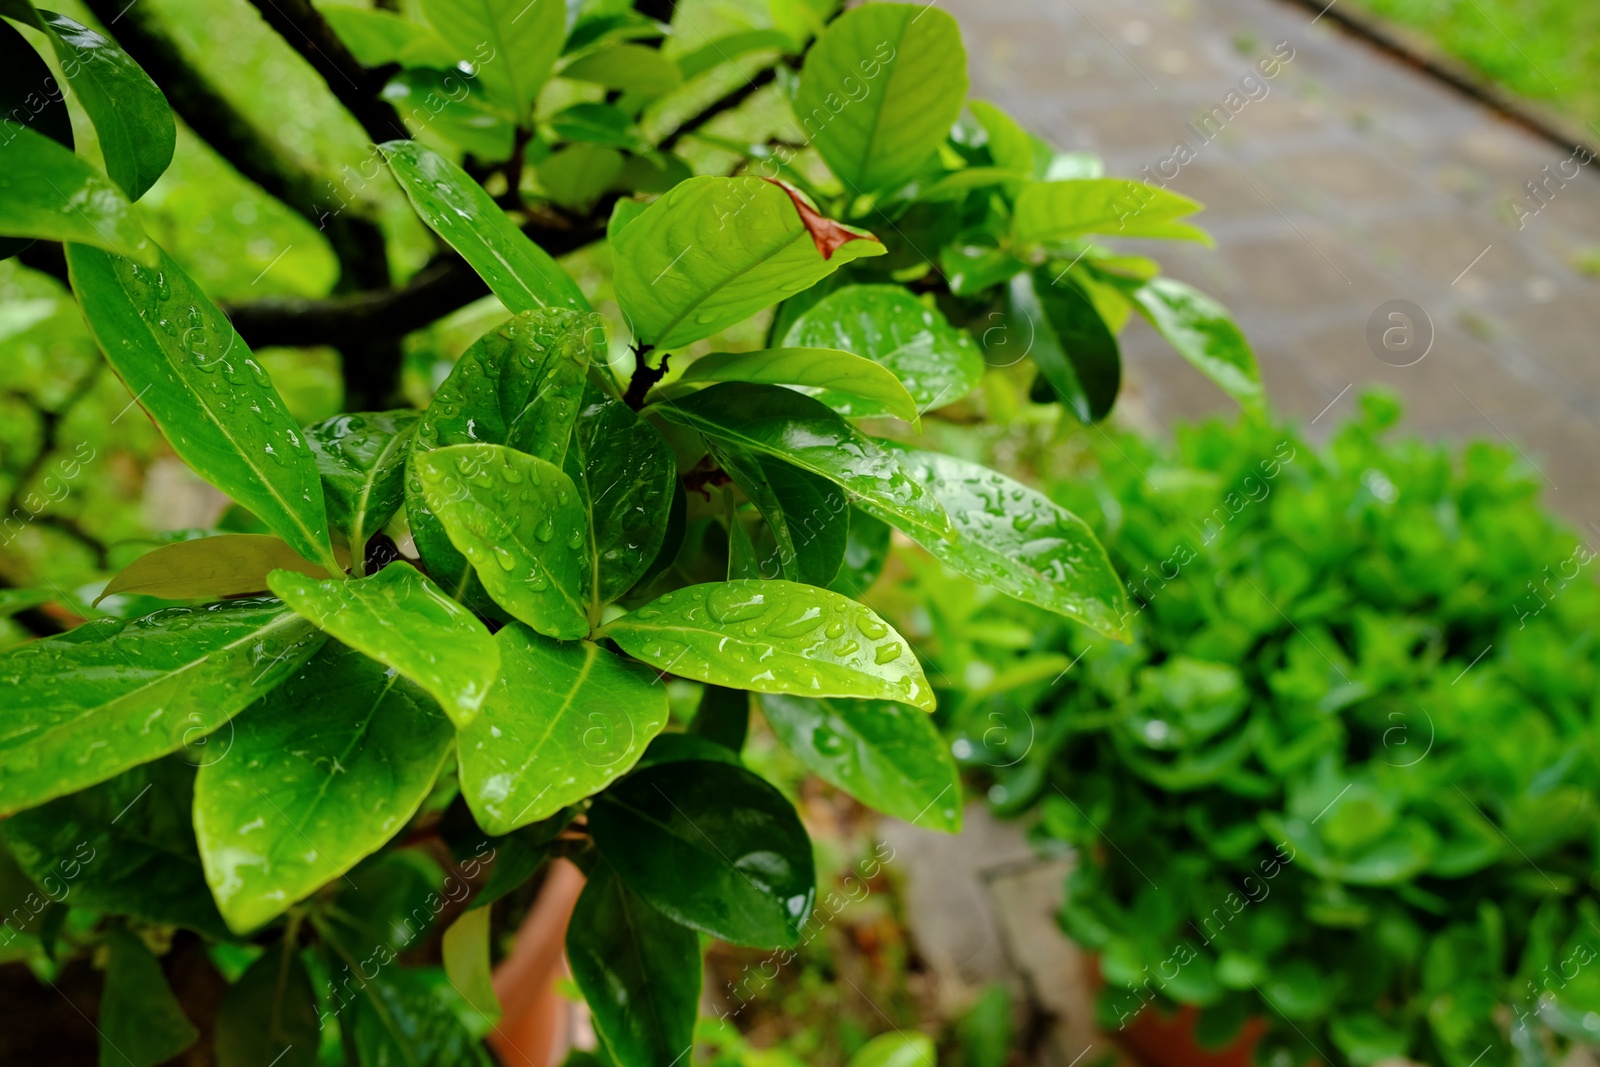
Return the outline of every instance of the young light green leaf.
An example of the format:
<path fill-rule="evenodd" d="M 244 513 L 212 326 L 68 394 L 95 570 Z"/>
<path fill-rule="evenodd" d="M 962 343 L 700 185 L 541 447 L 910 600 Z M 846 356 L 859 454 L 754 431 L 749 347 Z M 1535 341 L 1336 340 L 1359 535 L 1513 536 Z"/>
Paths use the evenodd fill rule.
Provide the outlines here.
<path fill-rule="evenodd" d="M 544 460 L 498 445 L 456 445 L 415 455 L 413 461 L 427 505 L 443 525 L 454 547 L 469 560 L 485 589 L 501 607 L 542 634 L 564 641 L 587 636 L 590 629 L 588 610 L 592 567 L 589 557 L 587 522 L 576 487 L 566 473 Z"/>
<path fill-rule="evenodd" d="M 1049 167 L 1054 153 L 1049 145 L 1026 131 L 1011 116 L 989 102 L 972 100 L 967 105 L 987 133 L 987 148 L 996 166 L 1032 178 L 1043 178 Z"/>
<path fill-rule="evenodd" d="M 110 364 L 165 435 L 175 452 L 203 477 L 262 520 L 300 554 L 335 575 L 343 570 L 332 552 L 321 484 L 313 454 L 263 369 L 222 312 L 164 252 L 154 270 L 83 245 L 70 244 L 66 253 L 72 284 L 91 330 Z"/>
<path fill-rule="evenodd" d="M 567 9 L 563 0 L 422 0 L 422 10 L 435 31 L 452 48 L 455 61 L 469 63 L 490 94 L 512 112 L 519 123 L 526 123 L 541 88 L 549 78 L 566 36 Z"/>
<path fill-rule="evenodd" d="M 166 980 L 160 964 L 143 940 L 120 924 L 113 924 L 106 931 L 107 958 L 105 983 L 98 1019 L 101 1067 L 153 1067 L 172 1058 L 195 1042 L 200 1034 L 183 1011 Z"/>
<path fill-rule="evenodd" d="M 603 860 L 595 865 L 572 914 L 565 940 L 567 958 L 575 981 L 592 1011 L 595 1025 L 613 1060 L 622 1065 L 670 1064 L 680 1061 L 691 1048 L 702 978 L 699 942 L 694 931 L 671 920 L 629 889 Z"/>
<path fill-rule="evenodd" d="M 756 29 L 732 33 L 711 41 L 678 59 L 677 64 L 685 81 L 692 79 L 742 55 L 759 50 L 774 49 L 787 53 L 795 51 L 795 41 L 790 35 L 775 29 Z"/>
<path fill-rule="evenodd" d="M 513 224 L 479 184 L 451 161 L 412 140 L 396 140 L 378 146 L 421 219 L 467 261 L 511 313 L 518 313 L 546 307 L 566 307 L 586 311 L 590 308 L 573 278 Z M 535 0 L 541 12 L 552 6 L 559 10 L 561 0 Z M 488 2 L 484 0 L 458 0 L 462 3 Z"/>
<path fill-rule="evenodd" d="M 8 693 L 7 721 L 0 733 L 0 814 L 8 814 L 78 790 L 201 739 L 297 669 L 321 644 L 324 636 L 275 601 L 247 600 L 194 608 L 171 608 L 134 620 L 96 620 L 66 634 L 27 644 L 0 655 L 0 685 Z"/>
<path fill-rule="evenodd" d="M 777 459 L 732 448 L 715 448 L 718 463 L 751 500 L 766 521 L 775 543 L 757 562 L 757 577 L 772 579 L 780 577 L 809 585 L 826 587 L 839 571 L 848 537 L 848 499 L 842 491 L 828 481 Z"/>
<path fill-rule="evenodd" d="M 815 874 L 811 843 L 790 802 L 766 781 L 742 767 L 726 762 L 691 760 L 656 764 L 624 779 L 603 793 L 589 813 L 589 827 L 600 853 L 627 887 L 671 920 L 735 944 L 769 947 L 794 945 L 815 901 Z"/>
<path fill-rule="evenodd" d="M 927 714 L 889 701 L 830 700 L 768 695 L 760 698 L 765 717 L 780 741 L 816 774 L 873 809 L 920 826 L 959 833 L 962 817 L 961 792 L 958 771 L 943 736 Z"/>
<path fill-rule="evenodd" d="M 670 421 L 696 429 L 708 437 L 791 463 L 840 485 L 856 501 L 871 501 L 876 509 L 896 515 L 898 520 L 938 536 L 947 536 L 952 529 L 950 519 L 936 499 L 920 484 L 906 476 L 894 457 L 821 402 L 784 388 L 768 385 L 729 382 L 718 384 L 652 409 Z"/>
<path fill-rule="evenodd" d="M 663 56 L 660 50 L 636 44 L 623 43 L 589 52 L 575 59 L 560 71 L 562 77 L 576 81 L 589 82 L 643 97 L 659 96 L 676 88 L 683 81 L 678 65 Z"/>
<path fill-rule="evenodd" d="M 622 596 L 636 583 L 658 554 L 667 530 L 677 470 L 673 451 L 656 427 L 636 415 L 626 404 L 608 397 L 591 385 L 586 392 L 567 456 L 566 471 L 577 486 L 588 517 L 589 552 L 592 569 L 590 615 L 598 621 L 600 607 Z"/>
<path fill-rule="evenodd" d="M 452 986 L 477 1012 L 491 1019 L 499 1018 L 502 1009 L 493 987 L 490 959 L 490 908 L 472 908 L 463 913 L 446 930 L 442 938 L 441 953 L 445 972 Z"/>
<path fill-rule="evenodd" d="M 325 502 L 331 523 L 345 533 L 355 565 L 362 568 L 367 541 L 386 524 L 404 501 L 404 468 L 419 415 L 413 410 L 400 410 L 389 412 L 339 415 L 306 428 L 305 433 L 322 480 Z"/>
<path fill-rule="evenodd" d="M 860 1048 L 850 1060 L 847 1067 L 927 1067 L 935 1062 L 935 1048 L 933 1040 L 925 1034 L 896 1031 L 878 1036 Z"/>
<path fill-rule="evenodd" d="M 1225 307 L 1204 293 L 1176 280 L 1159 277 L 1147 282 L 1131 293 L 1135 304 L 1142 314 L 1178 352 L 1247 410 L 1256 411 L 1263 409 L 1265 395 L 1259 369 L 1249 345 Z"/>
<path fill-rule="evenodd" d="M 1118 342 L 1088 297 L 1068 278 L 1057 283 L 1047 267 L 1015 275 L 1009 282 L 1007 307 L 1011 336 L 1007 343 L 1029 342 L 1028 353 L 1058 399 L 1086 423 L 1096 422 L 1108 415 L 1120 390 L 1121 362 Z"/>
<path fill-rule="evenodd" d="M 548 817 L 567 805 L 592 795 L 629 770 L 667 721 L 667 694 L 653 672 L 589 642 L 558 644 L 539 637 L 513 623 L 497 633 L 501 672 L 478 718 L 461 732 L 459 748 L 461 790 L 481 827 L 490 834 L 503 834 Z"/>
<path fill-rule="evenodd" d="M 207 880 L 230 929 L 241 934 L 256 929 L 381 847 L 417 810 L 447 758 L 453 735 L 449 722 L 420 689 L 351 648 L 332 643 L 236 722 L 230 754 L 201 768 L 195 784 L 194 825 Z"/>
<path fill-rule="evenodd" d="M 808 347 L 791 347 L 740 353 L 712 353 L 696 360 L 677 380 L 683 383 L 731 381 L 797 386 L 843 413 L 884 412 L 914 423 L 919 417 L 917 402 L 893 370 L 862 356 L 836 349 Z"/>
<path fill-rule="evenodd" d="M 140 557 L 113 577 L 94 602 L 119 594 L 143 595 L 173 600 L 220 600 L 228 597 L 267 591 L 267 575 L 273 570 L 282 569 L 320 578 L 328 576 L 325 569 L 305 559 L 277 536 L 251 534 L 223 534 L 165 545 Z"/>
<path fill-rule="evenodd" d="M 355 580 L 319 580 L 289 571 L 275 571 L 268 579 L 272 592 L 323 631 L 405 676 L 433 696 L 457 727 L 464 727 L 477 714 L 498 672 L 499 656 L 493 636 L 476 618 L 405 561 L 395 561 L 371 577 Z"/>
<path fill-rule="evenodd" d="M 483 442 L 502 444 L 561 466 L 584 393 L 586 366 L 603 351 L 603 333 L 589 329 L 587 317 L 570 309 L 552 308 L 522 313 L 483 336 L 467 349 L 438 390 L 415 430 L 406 477 L 407 516 L 417 548 L 431 576 L 457 598 L 475 604 L 483 597 L 467 561 L 459 554 L 425 500 L 416 471 L 417 458 L 435 448 Z"/>
<path fill-rule="evenodd" d="M 131 200 L 138 200 L 170 165 L 176 142 L 176 123 L 166 99 L 148 75 L 114 42 L 59 13 L 38 11 L 40 21 L 70 85 L 95 128 L 108 174 Z"/>
<path fill-rule="evenodd" d="M 413 67 L 429 67 L 443 71 L 455 66 L 456 58 L 444 41 L 426 27 L 387 10 L 370 10 L 344 5 L 331 5 L 319 11 L 351 53 L 362 65 L 370 68 L 395 63 Z"/>
<path fill-rule="evenodd" d="M 217 1067 L 314 1067 L 318 1059 L 320 1023 L 315 989 L 294 945 L 287 941 L 269 947 L 225 993 L 217 1014 L 215 1037 Z"/>
<path fill-rule="evenodd" d="M 921 302 L 899 285 L 855 285 L 836 290 L 802 315 L 789 329 L 785 344 L 843 349 L 869 358 L 893 372 L 913 398 L 918 412 L 953 403 L 970 393 L 981 380 L 985 362 L 967 334 L 951 326 L 940 311 Z M 824 393 L 819 399 L 847 415 L 875 415 L 887 410 L 879 404 L 855 401 L 843 394 Z"/>
<path fill-rule="evenodd" d="M 767 693 L 874 698 L 904 702 L 932 711 L 935 698 L 906 640 L 872 610 L 831 591 L 784 581 L 745 580 L 697 585 L 670 593 L 602 627 L 601 635 L 612 639 L 625 651 L 664 672 L 712 684 Z"/>
<path fill-rule="evenodd" d="M 1012 241 L 1019 246 L 1096 234 L 1111 236 L 1192 240 L 1207 244 L 1212 243 L 1203 230 L 1178 220 L 1202 210 L 1199 202 L 1137 180 L 1100 178 L 1028 183 L 1017 196 L 1012 217 Z"/>
<path fill-rule="evenodd" d="M 711 335 L 796 292 L 803 290 L 860 256 L 883 254 L 883 245 L 864 231 L 851 230 L 818 215 L 778 184 L 761 178 L 699 176 L 679 183 L 620 231 L 613 242 L 616 266 L 615 283 L 618 299 L 638 339 L 659 348 L 677 348 Z"/>
<path fill-rule="evenodd" d="M 1085 522 L 1031 488 L 977 464 L 937 453 L 881 442 L 898 456 L 905 470 L 939 499 L 956 521 L 958 536 L 953 540 L 938 539 L 864 500 L 861 506 L 902 531 L 939 560 L 981 584 L 1072 619 L 1118 640 L 1126 640 L 1127 605 L 1123 586 L 1104 549 Z"/>
<path fill-rule="evenodd" d="M 0 233 L 23 238 L 42 238 L 96 245 L 152 266 L 159 262 L 160 250 L 145 234 L 128 199 L 98 171 L 68 148 L 32 129 L 0 120 L 0 160 Z"/>
<path fill-rule="evenodd" d="M 803 141 L 812 141 L 847 190 L 856 195 L 889 192 L 915 175 L 941 146 L 962 109 L 968 87 L 966 56 L 956 20 L 940 9 L 923 5 L 882 3 L 855 8 L 833 21 L 807 54 L 793 108 Z"/>
<path fill-rule="evenodd" d="M 551 200 L 561 206 L 580 213 L 588 212 L 600 197 L 618 181 L 625 167 L 625 156 L 615 148 L 578 142 L 558 149 L 539 165 L 537 172 L 540 183 Z"/>

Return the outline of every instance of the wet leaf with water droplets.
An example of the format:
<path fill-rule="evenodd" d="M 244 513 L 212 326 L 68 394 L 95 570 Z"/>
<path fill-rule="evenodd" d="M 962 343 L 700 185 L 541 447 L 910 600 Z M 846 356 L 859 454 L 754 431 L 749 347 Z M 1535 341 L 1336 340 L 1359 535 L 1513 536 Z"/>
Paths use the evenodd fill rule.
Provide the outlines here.
<path fill-rule="evenodd" d="M 743 580 L 697 585 L 669 593 L 600 630 L 631 655 L 667 673 L 730 688 L 818 697 L 832 696 L 886 699 L 932 710 L 936 700 L 907 641 L 871 609 L 828 590 L 782 581 Z"/>
<path fill-rule="evenodd" d="M 0 233 L 21 237 L 80 242 L 131 257 L 150 267 L 159 262 L 159 249 L 145 234 L 131 203 L 105 176 L 67 147 L 34 130 L 0 120 L 0 135 L 6 142 L 0 152 Z"/>
<path fill-rule="evenodd" d="M 321 482 L 312 452 L 265 372 L 226 317 L 165 252 L 154 270 L 83 245 L 68 245 L 67 259 L 73 285 L 92 333 L 114 370 L 163 432 L 174 451 L 200 475 L 251 512 L 307 559 L 336 574 L 342 569 L 332 554 Z"/>
<path fill-rule="evenodd" d="M 660 763 L 621 780 L 600 796 L 589 814 L 589 827 L 600 852 L 626 886 L 672 920 L 734 944 L 767 947 L 794 945 L 815 901 L 815 874 L 811 843 L 790 802 L 768 782 L 739 765 L 718 761 L 688 760 Z"/>
<path fill-rule="evenodd" d="M 589 642 L 555 643 L 512 623 L 495 635 L 501 659 L 501 673 L 477 719 L 462 731 L 458 742 L 461 790 L 481 828 L 496 836 L 548 817 L 567 805 L 591 796 L 631 768 L 668 719 L 666 691 L 653 672 Z"/>
<path fill-rule="evenodd" d="M 497 444 L 456 445 L 416 455 L 413 460 L 426 502 L 443 525 L 454 547 L 470 561 L 480 582 L 497 604 L 541 634 L 563 640 L 588 636 L 590 626 L 587 611 L 591 576 L 585 515 L 570 476 L 548 462 Z"/>
<path fill-rule="evenodd" d="M 887 413 L 913 423 L 919 418 L 917 402 L 892 369 L 854 352 L 824 347 L 790 347 L 738 353 L 711 353 L 693 362 L 677 381 L 687 386 L 701 382 L 736 381 L 796 386 L 846 414 Z M 662 395 L 681 395 L 685 390 L 673 385 L 664 390 Z"/>
<path fill-rule="evenodd" d="M 367 579 L 319 581 L 290 571 L 276 571 L 268 578 L 272 591 L 308 620 L 341 642 L 400 672 L 434 697 L 457 726 L 465 726 L 477 714 L 499 670 L 497 643 L 484 625 L 409 564 L 398 560 Z"/>
<path fill-rule="evenodd" d="M 268 696 L 234 721 L 235 734 L 229 754 L 202 767 L 195 783 L 194 826 L 207 881 L 231 930 L 241 934 L 258 928 L 380 848 L 405 825 L 428 794 L 449 753 L 454 732 L 427 694 L 354 649 L 330 641 L 323 650 Z"/>
<path fill-rule="evenodd" d="M 948 541 L 935 538 L 866 501 L 862 506 L 909 536 L 939 560 L 977 582 L 1072 619 L 1119 640 L 1127 640 L 1127 607 L 1123 584 L 1088 524 L 1035 490 L 977 464 L 940 454 L 882 441 L 929 492 L 938 497 L 957 525 L 958 538 Z"/>
<path fill-rule="evenodd" d="M 362 561 L 368 539 L 388 522 L 404 500 L 404 467 L 419 414 L 409 409 L 386 412 L 337 415 L 304 430 L 322 480 L 329 520 L 346 535 L 353 557 Z"/>
<path fill-rule="evenodd" d="M 925 828 L 959 832 L 962 818 L 962 799 L 958 771 L 943 736 L 928 715 L 900 704 L 884 701 L 800 698 L 768 694 L 760 699 L 765 717 L 780 741 L 816 774 L 873 809 Z"/>
<path fill-rule="evenodd" d="M 295 671 L 324 642 L 324 636 L 277 601 L 257 599 L 193 608 L 173 607 L 133 620 L 97 620 L 62 635 L 25 644 L 0 655 L 0 687 L 7 693 L 8 713 L 0 734 L 0 814 L 8 814 L 81 789 L 187 745 L 196 744 Z"/>

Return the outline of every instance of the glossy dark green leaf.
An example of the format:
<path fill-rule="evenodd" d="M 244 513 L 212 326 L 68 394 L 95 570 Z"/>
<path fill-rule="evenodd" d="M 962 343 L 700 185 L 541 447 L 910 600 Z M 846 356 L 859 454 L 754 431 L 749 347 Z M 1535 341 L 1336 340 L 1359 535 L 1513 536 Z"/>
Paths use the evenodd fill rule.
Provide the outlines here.
<path fill-rule="evenodd" d="M 388 965 L 396 955 L 425 941 L 440 918 L 446 893 L 454 903 L 465 900 L 469 888 L 461 877 L 448 877 L 438 863 L 422 850 L 403 848 L 380 853 L 357 866 L 347 877 L 331 884 L 336 891 L 327 910 L 310 914 L 323 940 L 352 969 Z M 345 984 L 334 1009 L 343 1010 L 353 990 Z"/>
<path fill-rule="evenodd" d="M 592 83 L 644 97 L 659 96 L 676 88 L 684 80 L 678 65 L 663 56 L 660 50 L 636 44 L 622 43 L 589 52 L 575 59 L 561 70 L 561 76 L 572 80 Z"/>
<path fill-rule="evenodd" d="M 146 236 L 129 200 L 90 164 L 41 132 L 0 120 L 0 213 L 0 233 L 21 238 L 41 238 L 95 245 L 154 266 L 159 260 L 159 250 Z"/>
<path fill-rule="evenodd" d="M 339 415 L 306 428 L 305 435 L 313 453 L 323 485 L 325 502 L 330 521 L 345 534 L 354 560 L 363 561 L 367 540 L 387 523 L 404 501 L 404 467 L 419 414 L 408 409 L 388 412 Z"/>
<path fill-rule="evenodd" d="M 41 9 L 38 16 L 70 86 L 94 126 L 109 177 L 133 200 L 139 199 L 162 174 L 171 162 L 176 142 L 176 123 L 167 101 L 150 77 L 114 42 L 63 15 Z"/>
<path fill-rule="evenodd" d="M 727 581 L 760 579 L 760 563 L 749 523 L 730 499 L 723 525 L 726 532 L 728 564 L 726 574 Z"/>
<path fill-rule="evenodd" d="M 431 577 L 458 598 L 473 602 L 477 579 L 426 502 L 416 470 L 417 459 L 429 451 L 447 446 L 481 443 L 502 444 L 561 466 L 584 393 L 586 367 L 603 353 L 603 335 L 589 330 L 587 317 L 571 310 L 555 308 L 526 312 L 486 334 L 468 348 L 438 389 L 415 429 L 407 470 L 406 493 L 407 518 L 418 550 Z"/>
<path fill-rule="evenodd" d="M 693 586 L 663 595 L 649 604 L 604 626 L 601 632 L 630 654 L 663 672 L 731 688 L 809 696 L 841 696 L 902 701 L 932 711 L 935 700 L 918 662 L 904 638 L 870 609 L 831 591 L 784 581 L 746 580 Z"/>
<path fill-rule="evenodd" d="M 402 70 L 385 84 L 380 96 L 391 103 L 417 135 L 429 131 L 460 147 L 484 163 L 504 162 L 512 155 L 515 142 L 515 127 L 507 111 L 489 99 L 477 80 L 452 67 L 444 70 L 421 68 Z M 354 12 L 358 14 L 378 14 L 382 12 Z M 329 10 L 352 11 L 349 7 Z"/>
<path fill-rule="evenodd" d="M 830 482 L 775 458 L 721 447 L 715 451 L 720 464 L 761 513 L 775 542 L 758 556 L 756 576 L 767 579 L 782 578 L 815 586 L 827 586 L 839 572 L 848 537 L 849 503 L 845 493 Z"/>
<path fill-rule="evenodd" d="M 420 689 L 355 650 L 330 641 L 319 655 L 234 722 L 235 734 L 229 756 L 202 766 L 195 786 L 194 825 L 208 881 L 224 917 L 236 934 L 254 930 L 376 851 L 408 821 L 426 797 L 449 752 L 453 734 L 450 723 Z"/>
<path fill-rule="evenodd" d="M 1049 267 L 1013 276 L 1008 289 L 1008 309 L 1015 336 L 1007 337 L 1010 342 L 1021 340 L 1028 345 L 1028 353 L 1058 399 L 1085 422 L 1097 422 L 1110 413 L 1121 385 L 1121 360 L 1118 342 L 1090 300 L 1070 279 L 1055 279 Z"/>
<path fill-rule="evenodd" d="M 706 685 L 696 713 L 688 728 L 688 734 L 709 740 L 735 753 L 744 747 L 748 732 L 751 697 L 748 691 Z"/>
<path fill-rule="evenodd" d="M 885 412 L 914 423 L 919 415 L 918 404 L 894 370 L 865 357 L 836 349 L 799 347 L 740 353 L 711 353 L 696 360 L 677 380 L 683 383 L 730 381 L 798 386 L 846 414 Z"/>
<path fill-rule="evenodd" d="M 457 992 L 479 1013 L 490 1018 L 497 1018 L 501 1013 L 501 1007 L 493 986 L 490 959 L 490 909 L 475 907 L 464 912 L 446 929 L 441 942 L 442 962 L 448 979 Z"/>
<path fill-rule="evenodd" d="M 850 511 L 849 527 L 843 559 L 839 571 L 828 587 L 853 599 L 860 600 L 876 581 L 885 566 L 890 548 L 891 527 L 861 509 L 852 507 Z"/>
<path fill-rule="evenodd" d="M 323 635 L 276 601 L 248 600 L 195 608 L 169 608 L 132 621 L 106 619 L 88 623 L 66 634 L 25 644 L 0 656 L 0 685 L 7 693 L 7 721 L 0 735 L 0 813 L 11 813 L 89 786 L 203 738 L 290 675 L 323 644 Z"/>
<path fill-rule="evenodd" d="M 121 925 L 111 925 L 106 932 L 107 955 L 106 976 L 98 1018 L 101 1067 L 150 1067 L 168 1060 L 194 1043 L 200 1033 L 185 1015 L 166 980 L 160 964 L 143 940 Z"/>
<path fill-rule="evenodd" d="M 115 371 L 160 428 L 176 453 L 195 471 L 267 524 L 299 553 L 334 574 L 342 570 L 332 552 L 321 484 L 313 454 L 264 370 L 222 313 L 164 252 L 155 269 L 75 243 L 66 250 L 71 279 L 92 333 Z"/>
<path fill-rule="evenodd" d="M 793 108 L 801 134 L 813 142 L 850 194 L 861 195 L 891 190 L 915 175 L 943 144 L 964 103 L 967 90 L 966 56 L 956 20 L 940 9 L 919 4 L 871 4 L 847 12 L 829 25 L 807 54 Z"/>
<path fill-rule="evenodd" d="M 735 944 L 774 947 L 794 944 L 815 900 L 815 874 L 810 841 L 790 802 L 769 783 L 739 765 L 711 761 L 681 761 L 654 765 L 612 786 L 589 812 L 589 826 L 602 855 L 626 886 L 672 920 Z"/>
<path fill-rule="evenodd" d="M 517 228 L 476 181 L 449 160 L 412 140 L 387 142 L 379 147 L 421 219 L 472 266 L 506 307 L 513 314 L 545 307 L 565 307 L 588 311 L 588 304 L 574 280 L 546 253 Z M 535 0 L 541 11 L 553 4 L 559 8 L 559 0 Z M 480 0 L 459 0 L 466 4 Z"/>
<path fill-rule="evenodd" d="M 958 832 L 963 821 L 959 775 L 947 743 L 927 713 L 890 701 L 819 700 L 767 694 L 760 699 L 766 719 L 780 741 L 813 772 L 871 808 L 922 827 Z"/>
<path fill-rule="evenodd" d="M 222 534 L 165 545 L 140 557 L 113 577 L 95 601 L 119 594 L 152 596 L 172 600 L 203 599 L 214 600 L 267 590 L 267 575 L 278 568 L 316 577 L 327 577 L 327 571 L 304 558 L 279 537 L 255 534 Z"/>
<path fill-rule="evenodd" d="M 1178 352 L 1247 410 L 1260 410 L 1264 404 L 1265 394 L 1258 367 L 1248 342 L 1225 308 L 1211 297 L 1181 282 L 1166 278 L 1153 278 L 1131 294 L 1138 309 Z"/>
<path fill-rule="evenodd" d="M 610 398 L 591 385 L 586 391 L 567 456 L 566 471 L 576 485 L 588 516 L 589 553 L 594 573 L 590 582 L 592 615 L 598 618 L 598 608 L 622 596 L 638 581 L 660 550 L 668 527 L 677 469 L 672 450 L 655 426 L 642 419 L 624 403 Z"/>
<path fill-rule="evenodd" d="M 577 488 L 566 473 L 544 460 L 498 444 L 456 445 L 414 455 L 413 463 L 429 508 L 442 523 L 454 547 L 470 561 L 482 585 L 503 609 L 544 635 L 564 640 L 588 636 L 592 565 L 589 554 L 587 520 Z"/>
<path fill-rule="evenodd" d="M 457 726 L 466 726 L 478 712 L 498 672 L 499 658 L 495 640 L 481 622 L 405 561 L 395 561 L 370 578 L 351 580 L 319 580 L 287 571 L 274 572 L 268 580 L 273 593 L 327 634 L 404 675 L 432 696 Z"/>
<path fill-rule="evenodd" d="M 360 984 L 352 1015 L 353 1044 L 362 1067 L 489 1067 L 490 1061 L 482 1046 L 465 1028 L 456 1010 L 461 998 L 442 975 L 430 976 L 413 969 L 391 966 L 382 968 L 375 977 Z M 353 970 L 361 961 L 345 961 Z"/>
<path fill-rule="evenodd" d="M 1210 244 L 1210 239 L 1201 229 L 1180 220 L 1201 210 L 1199 203 L 1151 184 L 1129 179 L 1096 178 L 1049 182 L 1031 182 L 1018 194 L 1012 213 L 1012 241 L 1019 246 L 1096 234 L 1111 236 L 1192 240 Z"/>
<path fill-rule="evenodd" d="M 521 122 L 526 122 L 541 88 L 549 78 L 566 36 L 567 10 L 563 0 L 422 0 L 421 9 L 439 36 L 451 47 L 455 60 L 471 64 L 488 92 Z"/>
<path fill-rule="evenodd" d="M 226 928 L 206 885 L 190 817 L 195 768 L 176 756 L 138 767 L 101 784 L 16 815 L 0 825 L 13 857 L 26 873 L 53 898 L 74 906 L 193 929 L 213 937 L 226 936 Z M 230 737 L 226 728 L 190 758 L 198 761 L 226 758 Z"/>
<path fill-rule="evenodd" d="M 595 1026 L 613 1059 L 622 1067 L 641 1067 L 679 1062 L 691 1048 L 702 976 L 699 940 L 694 931 L 668 918 L 627 887 L 603 860 L 595 865 L 579 898 L 566 932 L 566 955 L 573 977 L 589 1006 Z"/>
<path fill-rule="evenodd" d="M 854 502 L 871 501 L 875 509 L 896 515 L 899 521 L 942 537 L 952 530 L 950 520 L 931 493 L 901 470 L 895 456 L 857 431 L 848 421 L 822 403 L 783 387 L 742 383 L 720 383 L 653 409 L 665 418 L 749 451 L 770 455 L 821 476 L 844 488 Z"/>
<path fill-rule="evenodd" d="M 615 283 L 618 300 L 637 338 L 658 348 L 676 348 L 709 336 L 794 293 L 802 291 L 855 258 L 884 253 L 882 244 L 865 232 L 850 230 L 813 213 L 810 224 L 784 187 L 760 178 L 699 176 L 680 183 L 631 221 L 612 241 L 616 264 Z M 819 249 L 819 240 L 832 248 L 827 258 Z"/>
<path fill-rule="evenodd" d="M 565 806 L 590 796 L 630 769 L 667 720 L 667 693 L 652 670 L 625 660 L 591 642 L 555 643 L 512 623 L 496 635 L 501 661 L 500 675 L 478 718 L 460 733 L 459 747 L 461 789 L 479 824 L 489 834 L 502 834 L 551 816 Z"/>
<path fill-rule="evenodd" d="M 899 285 L 857 285 L 831 293 L 793 324 L 784 342 L 789 345 L 842 349 L 862 355 L 886 367 L 903 383 L 920 412 L 957 401 L 972 391 L 981 380 L 985 364 L 978 350 L 966 333 L 951 326 L 939 310 L 926 305 Z M 888 410 L 877 404 L 858 402 L 843 394 L 823 393 L 820 400 L 849 415 L 872 415 Z"/>
<path fill-rule="evenodd" d="M 313 1067 L 318 1061 L 320 1026 L 314 987 L 295 947 L 287 941 L 270 946 L 225 993 L 217 1014 L 215 1038 L 216 1067 Z"/>

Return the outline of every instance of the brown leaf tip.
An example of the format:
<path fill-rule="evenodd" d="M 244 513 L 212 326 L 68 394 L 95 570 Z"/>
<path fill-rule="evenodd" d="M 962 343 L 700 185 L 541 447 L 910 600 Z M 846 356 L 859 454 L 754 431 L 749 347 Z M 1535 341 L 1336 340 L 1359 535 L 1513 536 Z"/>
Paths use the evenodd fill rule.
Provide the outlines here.
<path fill-rule="evenodd" d="M 762 177 L 767 181 L 783 190 L 795 205 L 802 222 L 810 233 L 820 254 L 828 261 L 837 249 L 854 240 L 870 240 L 882 243 L 876 236 L 864 231 L 855 230 L 820 214 L 799 191 L 787 183 L 774 178 Z"/>

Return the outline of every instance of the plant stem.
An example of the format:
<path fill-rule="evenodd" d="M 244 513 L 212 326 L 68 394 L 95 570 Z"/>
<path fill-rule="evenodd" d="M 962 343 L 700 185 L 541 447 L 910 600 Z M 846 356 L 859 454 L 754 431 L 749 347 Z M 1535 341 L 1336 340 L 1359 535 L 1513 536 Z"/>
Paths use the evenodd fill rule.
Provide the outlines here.
<path fill-rule="evenodd" d="M 636 412 L 644 406 L 644 400 L 650 389 L 666 375 L 670 353 L 663 353 L 657 366 L 652 368 L 645 360 L 645 355 L 654 347 L 648 344 L 642 344 L 634 348 L 636 362 L 636 366 L 623 399 Z"/>

